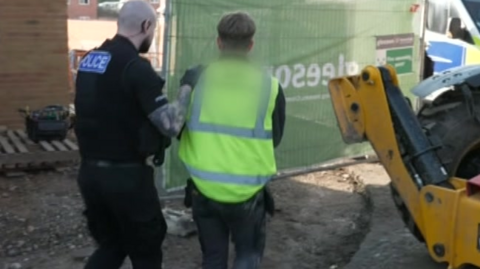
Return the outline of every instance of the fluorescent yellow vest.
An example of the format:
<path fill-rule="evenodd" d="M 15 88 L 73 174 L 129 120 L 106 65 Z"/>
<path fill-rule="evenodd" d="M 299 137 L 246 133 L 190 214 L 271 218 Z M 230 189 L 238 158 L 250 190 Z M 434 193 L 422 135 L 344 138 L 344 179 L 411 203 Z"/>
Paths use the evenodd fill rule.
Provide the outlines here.
<path fill-rule="evenodd" d="M 186 127 L 181 136 L 179 154 L 180 158 L 188 170 L 199 191 L 207 197 L 218 202 L 231 203 L 239 203 L 247 200 L 257 193 L 277 173 L 272 136 L 272 116 L 278 91 L 278 81 L 259 68 L 246 61 L 224 59 L 211 64 L 206 68 L 193 92 L 186 123 Z"/>

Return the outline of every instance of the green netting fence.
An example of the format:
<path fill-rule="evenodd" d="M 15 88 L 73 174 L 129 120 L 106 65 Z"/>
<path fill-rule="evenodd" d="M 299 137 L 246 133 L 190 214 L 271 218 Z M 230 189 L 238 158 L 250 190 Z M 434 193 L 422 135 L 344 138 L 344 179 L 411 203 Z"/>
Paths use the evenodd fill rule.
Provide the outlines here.
<path fill-rule="evenodd" d="M 278 78 L 284 89 L 287 99 L 287 114 L 285 134 L 281 145 L 277 151 L 277 162 L 280 170 L 311 166 L 336 158 L 362 154 L 371 150 L 368 144 L 345 146 L 338 130 L 327 88 L 328 80 L 334 77 L 350 74 L 357 74 L 364 66 L 388 63 L 396 66 L 402 88 L 405 92 L 418 82 L 420 63 L 419 38 L 413 26 L 413 14 L 408 11 L 412 2 L 401 0 L 202 0 L 167 0 L 168 29 L 166 39 L 168 49 L 166 54 L 167 89 L 171 98 L 175 98 L 180 77 L 189 66 L 200 63 L 206 63 L 218 57 L 218 51 L 216 47 L 216 26 L 223 13 L 240 10 L 248 12 L 256 20 L 257 30 L 252 58 L 260 62 Z M 188 175 L 177 157 L 177 142 L 168 152 L 168 159 L 165 165 L 165 187 L 170 190 L 183 186 Z"/>

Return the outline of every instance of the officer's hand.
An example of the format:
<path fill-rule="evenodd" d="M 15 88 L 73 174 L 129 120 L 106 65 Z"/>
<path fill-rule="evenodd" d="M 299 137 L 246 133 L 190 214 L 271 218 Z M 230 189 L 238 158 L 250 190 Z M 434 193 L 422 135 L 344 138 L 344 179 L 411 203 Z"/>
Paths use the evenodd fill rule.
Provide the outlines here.
<path fill-rule="evenodd" d="M 204 67 L 203 65 L 197 65 L 197 66 L 187 69 L 180 81 L 180 87 L 188 85 L 189 86 L 193 89 L 197 83 L 201 73 L 203 71 Z"/>

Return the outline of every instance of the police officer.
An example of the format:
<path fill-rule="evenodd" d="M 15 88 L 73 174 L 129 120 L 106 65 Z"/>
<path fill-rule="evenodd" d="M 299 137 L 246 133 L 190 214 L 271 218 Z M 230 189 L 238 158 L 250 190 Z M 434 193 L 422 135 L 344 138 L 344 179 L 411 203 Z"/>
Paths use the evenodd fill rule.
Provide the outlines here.
<path fill-rule="evenodd" d="M 220 58 L 207 66 L 203 71 L 194 90 L 186 125 L 180 138 L 179 156 L 190 173 L 192 188 L 187 190 L 187 196 L 191 195 L 193 217 L 198 229 L 200 243 L 203 256 L 203 269 L 226 269 L 228 262 L 228 249 L 230 235 L 235 246 L 236 253 L 234 269 L 257 269 L 264 252 L 266 221 L 266 212 L 273 213 L 273 201 L 265 186 L 277 172 L 274 151 L 274 147 L 278 146 L 282 137 L 285 119 L 285 97 L 277 80 L 269 75 L 249 60 L 247 55 L 253 46 L 253 38 L 256 28 L 254 21 L 248 14 L 241 12 L 227 14 L 221 19 L 217 27 L 218 33 L 217 43 L 221 53 Z"/>
<path fill-rule="evenodd" d="M 139 53 L 146 53 L 151 45 L 157 21 L 155 11 L 147 1 L 130 1 L 125 3 L 119 13 L 117 34 L 111 39 L 106 41 L 99 47 L 89 52 L 80 62 L 76 83 L 76 95 L 75 99 L 76 117 L 75 132 L 78 140 L 80 154 L 82 159 L 78 179 L 79 188 L 86 207 L 85 213 L 89 230 L 99 246 L 85 265 L 86 269 L 111 269 L 120 268 L 126 257 L 130 257 L 134 269 L 159 269 L 162 265 L 162 252 L 161 248 L 166 232 L 166 227 L 153 177 L 153 168 L 146 163 L 146 158 L 157 152 L 156 163 L 162 164 L 165 148 L 169 146 L 170 138 L 176 136 L 183 124 L 193 85 L 197 76 L 194 69 L 187 71 L 182 79 L 182 83 L 176 100 L 170 103 L 162 92 L 164 81 L 156 74 L 149 61 L 139 56 Z"/>

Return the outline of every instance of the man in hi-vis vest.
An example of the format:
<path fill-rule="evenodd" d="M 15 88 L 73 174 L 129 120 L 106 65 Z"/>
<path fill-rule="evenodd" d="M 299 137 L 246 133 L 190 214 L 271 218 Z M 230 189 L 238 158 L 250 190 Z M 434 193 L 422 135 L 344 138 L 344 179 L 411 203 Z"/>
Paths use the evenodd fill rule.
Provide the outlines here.
<path fill-rule="evenodd" d="M 253 39 L 256 29 L 255 23 L 248 14 L 241 12 L 224 15 L 217 27 L 218 34 L 217 43 L 221 53 L 220 58 L 206 66 L 194 88 L 184 130 L 180 138 L 179 155 L 191 176 L 193 186 L 187 195 L 191 195 L 193 216 L 198 228 L 199 238 L 203 256 L 203 269 L 226 269 L 228 261 L 228 249 L 230 236 L 235 246 L 236 255 L 233 269 L 258 269 L 263 253 L 265 244 L 266 212 L 273 214 L 273 200 L 265 186 L 277 172 L 274 149 L 281 142 L 285 120 L 285 97 L 278 81 L 248 59 L 247 55 L 253 46 Z"/>

